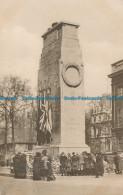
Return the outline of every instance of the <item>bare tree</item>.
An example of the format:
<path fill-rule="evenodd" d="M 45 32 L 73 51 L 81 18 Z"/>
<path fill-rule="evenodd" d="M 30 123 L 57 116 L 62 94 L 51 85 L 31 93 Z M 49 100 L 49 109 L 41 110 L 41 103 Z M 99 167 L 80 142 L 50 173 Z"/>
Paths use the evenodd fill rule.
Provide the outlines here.
<path fill-rule="evenodd" d="M 11 135 L 13 147 L 13 153 L 15 153 L 15 119 L 18 113 L 25 108 L 29 107 L 31 104 L 31 102 L 26 100 L 23 100 L 22 102 L 22 96 L 31 96 L 31 89 L 28 84 L 28 81 L 26 80 L 22 81 L 19 77 L 7 76 L 3 78 L 3 79 L 0 83 L 0 117 L 4 120 L 0 121 L 0 127 L 2 130 L 2 136 L 4 133 L 4 140 L 3 140 L 5 147 L 5 151 L 6 153 L 7 140 L 7 136 L 10 132 L 10 128 L 11 130 Z M 3 121 L 4 121 L 4 125 L 3 126 Z"/>

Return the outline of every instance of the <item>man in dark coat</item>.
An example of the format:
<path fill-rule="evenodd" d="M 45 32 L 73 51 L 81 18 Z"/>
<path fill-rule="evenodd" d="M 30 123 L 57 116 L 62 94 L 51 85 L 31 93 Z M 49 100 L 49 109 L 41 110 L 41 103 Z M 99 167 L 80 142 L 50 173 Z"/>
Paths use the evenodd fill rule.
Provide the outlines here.
<path fill-rule="evenodd" d="M 74 176 L 77 175 L 78 167 L 78 157 L 75 153 L 74 151 L 72 154 L 71 161 L 72 159 L 72 172 Z"/>
<path fill-rule="evenodd" d="M 61 173 L 62 176 L 67 174 L 67 158 L 64 153 L 63 151 L 60 156 L 60 161 L 61 167 L 60 165 Z"/>
<path fill-rule="evenodd" d="M 67 175 L 70 176 L 71 174 L 71 169 L 72 167 L 71 162 L 72 164 L 71 159 L 71 154 L 69 152 L 67 155 Z"/>
<path fill-rule="evenodd" d="M 89 171 L 90 176 L 91 175 L 95 175 L 95 169 L 96 165 L 93 155 L 90 153 L 89 152 L 88 158 L 90 166 Z"/>
<path fill-rule="evenodd" d="M 26 155 L 25 154 L 21 154 L 20 157 L 20 175 L 21 173 L 20 177 L 22 178 L 26 178 L 26 163 L 27 165 L 26 159 Z"/>
<path fill-rule="evenodd" d="M 20 172 L 21 163 L 20 162 L 20 154 L 18 154 L 14 156 L 13 160 L 13 164 L 14 168 L 15 178 L 20 178 L 21 177 Z"/>
<path fill-rule="evenodd" d="M 114 161 L 116 168 L 115 173 L 117 174 L 121 174 L 122 173 L 120 169 L 121 169 L 120 163 L 121 165 L 121 159 L 119 154 L 117 153 L 115 153 Z"/>
<path fill-rule="evenodd" d="M 35 158 L 34 156 L 33 169 L 33 180 L 41 180 L 41 153 L 37 152 Z"/>
<path fill-rule="evenodd" d="M 104 172 L 103 158 L 104 157 L 100 154 L 102 153 L 98 153 L 96 156 L 96 178 L 99 178 L 99 176 L 103 176 Z"/>
<path fill-rule="evenodd" d="M 89 175 L 90 173 L 90 164 L 89 153 L 85 152 L 84 153 L 84 175 Z"/>

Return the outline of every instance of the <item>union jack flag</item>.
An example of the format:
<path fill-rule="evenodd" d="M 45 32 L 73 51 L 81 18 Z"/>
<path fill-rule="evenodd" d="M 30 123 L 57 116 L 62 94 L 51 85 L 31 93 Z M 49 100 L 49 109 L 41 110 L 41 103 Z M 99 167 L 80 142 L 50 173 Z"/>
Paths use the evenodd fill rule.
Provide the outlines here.
<path fill-rule="evenodd" d="M 51 111 L 51 107 L 49 110 L 48 104 L 48 100 L 44 100 L 40 102 L 40 121 L 39 122 L 40 130 L 45 131 L 45 129 L 51 133 L 52 127 L 52 120 Z M 44 93 L 44 99 L 45 97 L 45 91 Z"/>

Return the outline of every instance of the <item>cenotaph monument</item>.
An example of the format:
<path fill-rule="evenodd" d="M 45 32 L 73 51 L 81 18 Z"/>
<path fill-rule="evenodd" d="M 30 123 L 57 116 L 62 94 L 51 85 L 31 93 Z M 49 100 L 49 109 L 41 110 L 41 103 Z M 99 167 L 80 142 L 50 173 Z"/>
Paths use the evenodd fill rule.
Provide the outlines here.
<path fill-rule="evenodd" d="M 43 46 L 39 68 L 38 75 L 38 97 L 44 97 L 44 100 L 39 100 L 39 117 L 38 142 L 41 148 L 50 150 L 50 152 L 54 154 L 58 154 L 64 151 L 65 153 L 72 152 L 77 152 L 79 153 L 85 151 L 89 152 L 90 148 L 85 144 L 85 113 L 84 100 L 79 99 L 78 97 L 84 97 L 84 67 L 82 63 L 82 55 L 80 47 L 77 33 L 79 25 L 77 24 L 67 22 L 63 22 L 57 23 L 53 23 L 51 28 L 48 29 L 47 32 L 42 35 L 43 41 Z M 50 100 L 46 100 L 45 96 L 51 99 Z"/>

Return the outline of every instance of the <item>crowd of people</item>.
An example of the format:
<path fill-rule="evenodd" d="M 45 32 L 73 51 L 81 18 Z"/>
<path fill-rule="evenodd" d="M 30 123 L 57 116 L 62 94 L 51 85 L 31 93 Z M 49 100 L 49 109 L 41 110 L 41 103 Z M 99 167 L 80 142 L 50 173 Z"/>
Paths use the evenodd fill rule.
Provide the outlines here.
<path fill-rule="evenodd" d="M 90 153 L 84 152 L 80 154 L 74 152 L 73 151 L 72 156 L 69 152 L 66 156 L 64 152 L 62 152 L 60 156 L 60 172 L 62 176 L 65 175 L 69 176 L 84 175 L 95 175 L 97 179 L 99 176 L 103 176 L 104 172 L 103 158 L 101 154 L 102 153 L 95 154 L 97 155 L 93 155 Z"/>
<path fill-rule="evenodd" d="M 45 150 L 43 150 L 42 154 L 38 152 L 37 151 L 35 158 L 34 156 L 33 169 L 33 180 L 45 180 L 49 181 L 51 180 L 55 180 L 55 175 L 54 177 L 53 172 L 51 164 L 51 159 L 49 155 L 47 155 L 47 151 Z"/>
<path fill-rule="evenodd" d="M 66 156 L 64 152 L 62 152 L 58 158 L 60 163 L 59 167 L 59 171 L 62 177 L 63 176 L 80 176 L 89 175 L 96 176 L 96 178 L 102 177 L 104 174 L 104 163 L 106 160 L 102 154 L 101 153 L 97 153 L 94 155 L 85 151 L 80 154 L 73 152 L 72 154 L 68 153 Z M 33 174 L 33 180 L 46 180 L 48 181 L 55 180 L 55 177 L 53 171 L 53 162 L 51 156 L 47 155 L 47 150 L 43 150 L 42 153 L 38 152 L 36 154 L 33 158 L 32 168 Z M 18 154 L 14 156 L 13 160 L 14 168 L 15 178 L 26 178 L 26 166 L 27 168 L 26 155 L 24 154 L 18 153 Z M 123 165 L 122 160 L 119 154 L 115 153 L 114 157 L 115 171 L 116 174 L 122 174 Z"/>
<path fill-rule="evenodd" d="M 49 155 L 47 155 L 47 151 L 45 150 L 43 150 L 42 153 L 39 152 L 38 151 L 34 157 L 33 162 L 33 180 L 45 180 L 49 181 L 51 180 L 55 180 L 55 176 L 53 174 L 51 163 L 51 159 Z M 18 154 L 14 156 L 13 160 L 14 170 L 15 178 L 26 178 L 26 169 L 27 165 L 26 156 L 25 154 L 18 153 Z"/>

